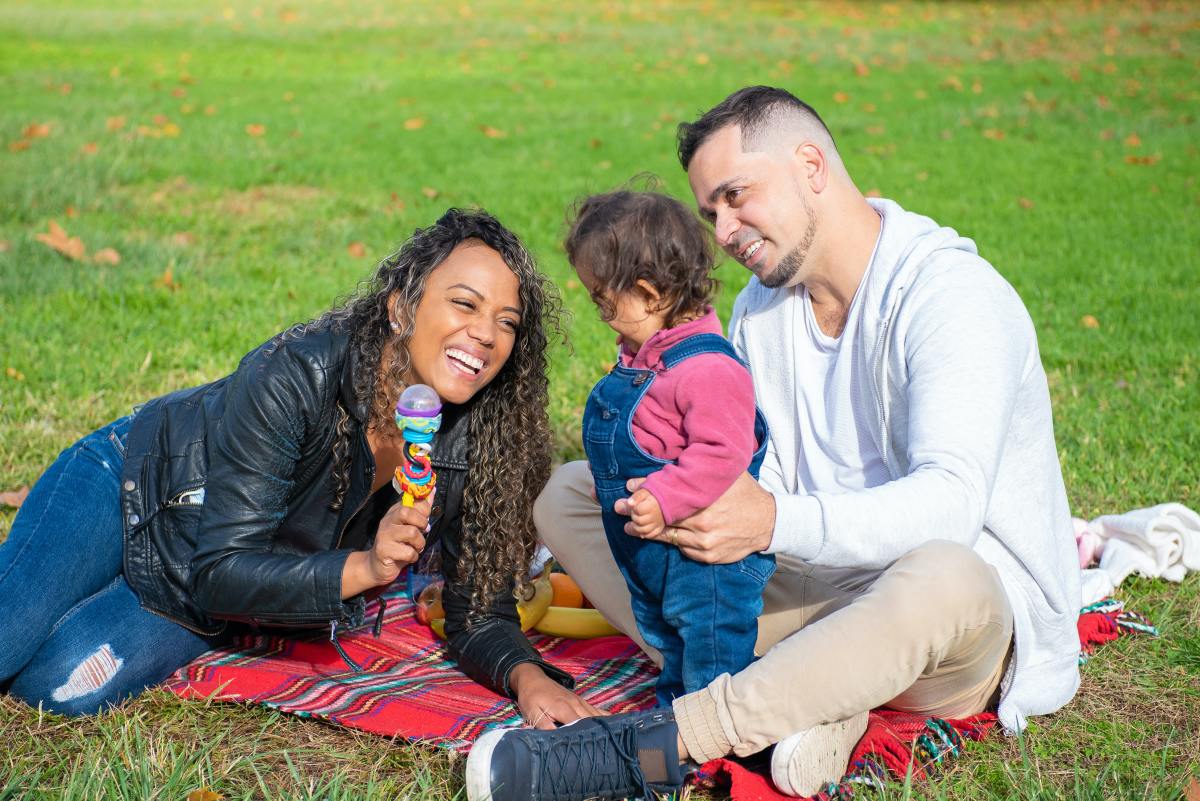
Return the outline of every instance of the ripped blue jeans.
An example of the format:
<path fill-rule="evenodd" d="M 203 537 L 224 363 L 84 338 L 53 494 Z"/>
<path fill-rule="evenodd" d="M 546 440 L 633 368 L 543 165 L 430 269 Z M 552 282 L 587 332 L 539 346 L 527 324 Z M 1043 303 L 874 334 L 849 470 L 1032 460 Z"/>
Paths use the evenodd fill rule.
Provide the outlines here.
<path fill-rule="evenodd" d="M 6 540 L 0 544 L 0 688 L 30 704 L 66 715 L 93 714 L 142 692 L 216 644 L 215 638 L 206 638 L 140 607 L 139 601 L 122 576 L 122 532 L 118 492 L 129 420 L 128 416 L 98 430 L 66 449 L 40 478 L 21 507 Z"/>

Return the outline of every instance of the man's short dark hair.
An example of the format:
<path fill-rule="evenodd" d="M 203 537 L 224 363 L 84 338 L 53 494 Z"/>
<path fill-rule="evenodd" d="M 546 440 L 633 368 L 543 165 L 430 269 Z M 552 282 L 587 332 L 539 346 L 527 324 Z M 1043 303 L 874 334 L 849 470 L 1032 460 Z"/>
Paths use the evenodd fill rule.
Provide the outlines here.
<path fill-rule="evenodd" d="M 751 86 L 736 91 L 692 123 L 681 123 L 677 129 L 678 155 L 681 164 L 686 172 L 697 150 L 715 133 L 730 125 L 738 125 L 741 131 L 743 146 L 760 134 L 776 112 L 783 110 L 791 111 L 817 124 L 828 134 L 828 128 L 815 110 L 786 90 L 767 86 Z"/>

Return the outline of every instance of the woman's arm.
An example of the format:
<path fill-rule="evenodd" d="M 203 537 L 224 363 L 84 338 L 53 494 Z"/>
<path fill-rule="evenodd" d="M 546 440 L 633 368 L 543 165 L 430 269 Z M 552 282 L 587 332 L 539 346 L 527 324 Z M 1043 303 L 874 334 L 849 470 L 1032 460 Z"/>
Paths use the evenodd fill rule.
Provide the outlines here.
<path fill-rule="evenodd" d="M 208 435 L 209 464 L 204 505 L 191 564 L 190 589 L 197 603 L 211 616 L 286 625 L 319 625 L 331 620 L 352 621 L 361 611 L 361 604 L 343 603 L 342 578 L 350 550 L 331 550 L 310 554 L 285 553 L 275 549 L 278 529 L 286 515 L 306 441 L 326 426 L 324 395 L 333 390 L 327 382 L 335 380 L 311 354 L 298 353 L 285 342 L 272 341 L 246 358 L 227 384 L 224 409 L 218 427 Z"/>

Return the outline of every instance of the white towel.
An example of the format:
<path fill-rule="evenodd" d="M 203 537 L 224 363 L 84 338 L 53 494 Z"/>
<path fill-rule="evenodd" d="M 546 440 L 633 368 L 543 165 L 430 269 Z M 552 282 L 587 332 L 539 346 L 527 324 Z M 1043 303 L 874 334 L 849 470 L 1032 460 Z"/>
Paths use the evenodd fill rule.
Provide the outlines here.
<path fill-rule="evenodd" d="M 1104 515 L 1089 522 L 1087 528 L 1103 540 L 1099 568 L 1108 574 L 1114 586 L 1118 585 L 1133 571 L 1150 578 L 1163 578 L 1176 582 L 1181 581 L 1189 571 L 1200 570 L 1200 515 L 1180 503 L 1166 503 L 1117 515 Z"/>

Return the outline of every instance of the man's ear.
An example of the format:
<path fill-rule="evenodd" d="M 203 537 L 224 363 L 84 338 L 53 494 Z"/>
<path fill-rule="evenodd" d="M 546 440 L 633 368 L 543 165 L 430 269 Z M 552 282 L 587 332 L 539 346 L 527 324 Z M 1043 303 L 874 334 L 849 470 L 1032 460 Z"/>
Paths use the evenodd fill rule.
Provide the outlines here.
<path fill-rule="evenodd" d="M 806 141 L 798 144 L 793 153 L 793 162 L 800 179 L 809 186 L 810 190 L 815 193 L 821 193 L 829 183 L 829 165 L 824 153 L 819 146 L 810 141 Z"/>

